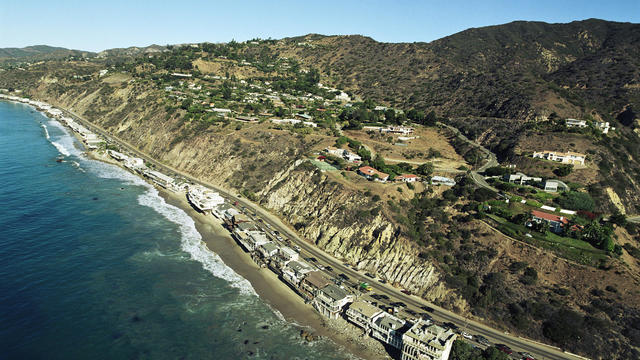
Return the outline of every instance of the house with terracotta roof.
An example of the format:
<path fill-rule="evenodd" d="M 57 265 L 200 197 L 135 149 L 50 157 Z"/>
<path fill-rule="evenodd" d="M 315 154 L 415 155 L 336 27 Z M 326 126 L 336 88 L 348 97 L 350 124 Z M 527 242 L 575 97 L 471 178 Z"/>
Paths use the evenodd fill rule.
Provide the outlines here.
<path fill-rule="evenodd" d="M 370 180 L 373 179 L 377 181 L 384 182 L 386 182 L 389 176 L 388 174 L 379 171 L 369 166 L 365 166 L 358 169 L 358 173 L 366 178 Z"/>
<path fill-rule="evenodd" d="M 394 180 L 398 182 L 407 182 L 407 183 L 411 182 L 415 182 L 419 180 L 419 178 L 417 175 L 413 174 L 404 174 L 396 176 Z"/>
<path fill-rule="evenodd" d="M 543 223 L 543 222 L 548 224 L 551 231 L 555 233 L 561 233 L 566 225 L 568 225 L 569 222 L 567 218 L 559 215 L 551 214 L 536 210 L 532 210 L 531 214 L 533 222 L 539 223 Z"/>

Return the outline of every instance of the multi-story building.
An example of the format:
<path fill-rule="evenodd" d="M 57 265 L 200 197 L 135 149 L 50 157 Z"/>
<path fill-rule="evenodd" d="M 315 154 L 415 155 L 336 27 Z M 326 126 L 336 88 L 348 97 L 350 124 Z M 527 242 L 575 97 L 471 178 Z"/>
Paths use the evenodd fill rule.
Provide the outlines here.
<path fill-rule="evenodd" d="M 353 323 L 359 327 L 364 329 L 367 335 L 371 329 L 371 325 L 374 317 L 383 312 L 380 309 L 367 302 L 363 301 L 354 301 L 349 307 L 346 312 L 347 320 Z"/>
<path fill-rule="evenodd" d="M 337 319 L 342 310 L 346 304 L 353 302 L 354 298 L 353 296 L 343 289 L 333 284 L 330 284 L 318 291 L 318 293 L 313 302 L 314 307 L 323 315 L 332 319 Z"/>
<path fill-rule="evenodd" d="M 385 343 L 398 349 L 402 349 L 403 334 L 410 328 L 410 324 L 404 320 L 385 312 L 381 312 L 372 319 L 371 328 L 371 336 Z"/>
<path fill-rule="evenodd" d="M 456 338 L 456 334 L 450 329 L 445 329 L 436 325 L 430 325 L 421 319 L 402 335 L 402 360 L 445 360 L 449 357 L 453 343 Z"/>

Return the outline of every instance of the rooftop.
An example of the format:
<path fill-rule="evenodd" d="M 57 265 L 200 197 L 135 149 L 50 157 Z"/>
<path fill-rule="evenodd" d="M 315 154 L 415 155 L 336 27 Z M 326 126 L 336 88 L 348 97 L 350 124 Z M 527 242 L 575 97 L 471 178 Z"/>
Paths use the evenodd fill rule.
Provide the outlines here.
<path fill-rule="evenodd" d="M 363 315 L 368 318 L 371 318 L 377 314 L 381 312 L 381 310 L 369 303 L 364 301 L 356 301 L 350 305 L 349 309 L 353 310 Z"/>
<path fill-rule="evenodd" d="M 560 222 L 566 224 L 568 223 L 568 221 L 565 217 L 547 213 L 536 210 L 532 210 L 532 216 L 533 216 L 547 220 L 551 221 Z"/>
<path fill-rule="evenodd" d="M 392 330 L 397 330 L 403 327 L 406 323 L 405 321 L 398 318 L 390 314 L 384 312 L 373 322 L 376 324 Z"/>
<path fill-rule="evenodd" d="M 320 290 L 326 295 L 335 301 L 341 300 L 348 296 L 348 293 L 343 289 L 333 284 L 330 284 Z"/>

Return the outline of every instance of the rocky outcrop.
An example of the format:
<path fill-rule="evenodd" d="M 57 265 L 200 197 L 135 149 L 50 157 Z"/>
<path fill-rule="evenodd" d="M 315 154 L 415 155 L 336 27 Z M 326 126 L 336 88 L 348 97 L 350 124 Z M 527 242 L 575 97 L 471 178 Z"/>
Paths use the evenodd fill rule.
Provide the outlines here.
<path fill-rule="evenodd" d="M 440 282 L 440 274 L 431 263 L 420 258 L 418 247 L 402 236 L 397 228 L 380 212 L 375 210 L 379 206 L 360 193 L 346 188 L 318 171 L 300 165 L 280 175 L 280 181 L 270 183 L 261 193 L 263 199 L 260 204 L 283 215 L 298 231 L 304 237 L 328 253 L 353 265 L 358 269 L 370 272 L 392 283 L 407 289 L 430 300 L 443 300 L 451 293 Z"/>

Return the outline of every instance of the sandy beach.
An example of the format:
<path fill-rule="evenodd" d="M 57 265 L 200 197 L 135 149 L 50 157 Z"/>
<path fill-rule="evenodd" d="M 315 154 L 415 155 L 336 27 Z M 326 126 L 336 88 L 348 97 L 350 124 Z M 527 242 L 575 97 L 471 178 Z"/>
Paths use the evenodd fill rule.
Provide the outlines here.
<path fill-rule="evenodd" d="M 278 278 L 273 272 L 266 268 L 260 268 L 251 258 L 235 241 L 215 217 L 197 212 L 188 202 L 184 194 L 177 194 L 159 188 L 161 195 L 166 202 L 183 210 L 192 218 L 208 249 L 219 255 L 226 265 L 250 282 L 260 298 L 282 314 L 287 321 L 306 330 L 316 336 L 324 337 L 343 347 L 357 358 L 370 359 L 379 359 L 390 358 L 381 343 L 363 334 L 361 330 L 341 319 L 336 321 L 323 318 L 310 304 L 305 304 L 303 299 Z"/>

